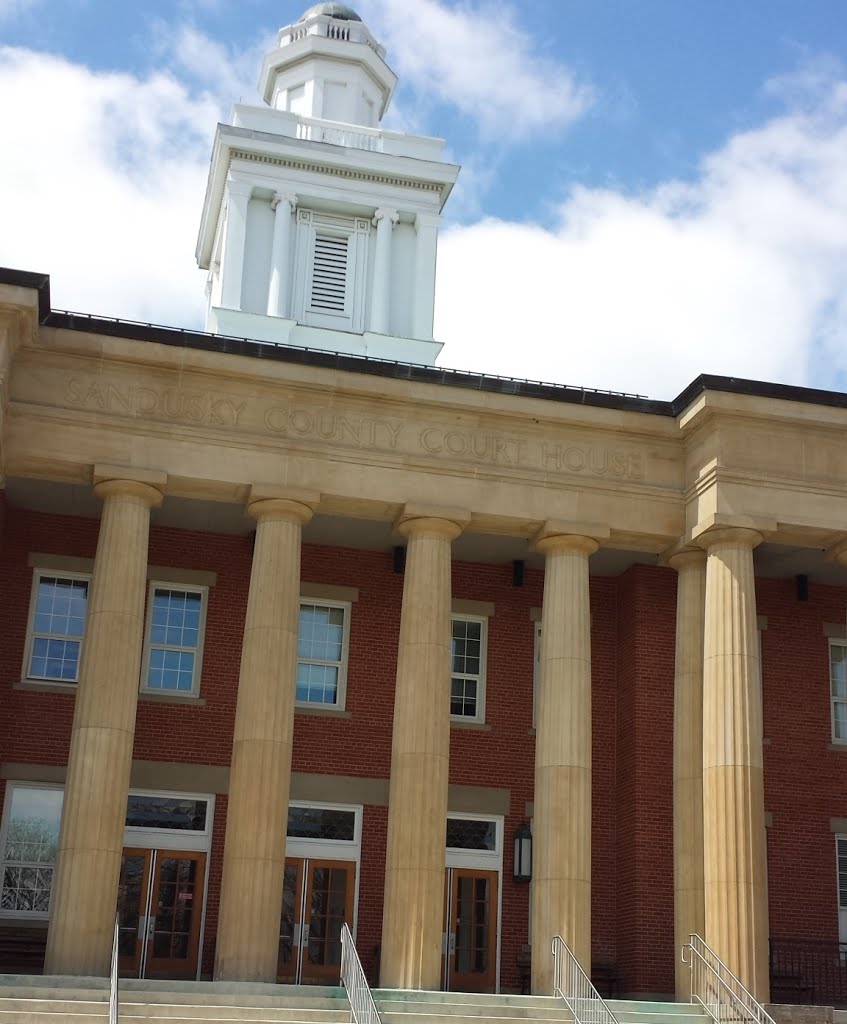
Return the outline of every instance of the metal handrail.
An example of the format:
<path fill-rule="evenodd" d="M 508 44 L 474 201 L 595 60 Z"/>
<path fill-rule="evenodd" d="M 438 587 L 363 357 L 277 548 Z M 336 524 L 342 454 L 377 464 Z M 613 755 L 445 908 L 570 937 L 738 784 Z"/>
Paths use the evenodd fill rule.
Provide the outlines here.
<path fill-rule="evenodd" d="M 341 982 L 344 987 L 350 1004 L 351 1022 L 358 1024 L 380 1024 L 380 1017 L 374 1001 L 348 925 L 344 922 L 341 933 Z"/>
<path fill-rule="evenodd" d="M 617 1018 L 595 987 L 568 946 L 560 935 L 554 935 L 552 942 L 552 950 L 554 969 L 553 989 L 566 1003 L 574 1018 L 575 1024 L 618 1024 Z"/>
<path fill-rule="evenodd" d="M 683 945 L 681 953 L 682 961 L 690 967 L 691 1001 L 700 1003 L 712 1019 L 719 1024 L 731 1021 L 735 1024 L 774 1024 L 773 1019 L 737 977 L 706 942 L 697 933 L 692 933 L 687 944 Z M 687 960 L 686 951 L 690 954 Z"/>
<path fill-rule="evenodd" d="M 118 1024 L 119 1012 L 118 973 L 119 945 L 119 916 L 116 912 L 113 938 L 110 969 L 109 1006 L 109 1024 Z"/>

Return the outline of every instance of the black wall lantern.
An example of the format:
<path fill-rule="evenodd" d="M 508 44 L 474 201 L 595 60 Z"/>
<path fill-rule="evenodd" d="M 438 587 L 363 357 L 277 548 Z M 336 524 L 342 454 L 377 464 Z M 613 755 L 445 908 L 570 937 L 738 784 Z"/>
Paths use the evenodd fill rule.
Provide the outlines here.
<path fill-rule="evenodd" d="M 515 882 L 530 882 L 532 875 L 532 833 L 526 823 L 521 823 L 514 834 L 514 849 L 513 874 Z"/>

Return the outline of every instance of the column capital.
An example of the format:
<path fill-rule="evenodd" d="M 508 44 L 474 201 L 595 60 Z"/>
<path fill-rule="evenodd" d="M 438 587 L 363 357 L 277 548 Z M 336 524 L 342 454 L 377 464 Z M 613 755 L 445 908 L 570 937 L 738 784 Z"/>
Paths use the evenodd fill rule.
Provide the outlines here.
<path fill-rule="evenodd" d="M 411 504 L 406 505 L 395 523 L 394 527 L 397 533 L 406 538 L 424 532 L 437 533 L 452 540 L 459 536 L 469 523 L 471 518 L 470 512 L 463 509 L 448 507 Z"/>
<path fill-rule="evenodd" d="M 275 192 L 271 201 L 271 209 L 276 211 L 280 204 L 288 204 L 290 213 L 296 208 L 298 200 L 298 195 L 291 193 L 287 193 Z"/>
<path fill-rule="evenodd" d="M 384 220 L 389 221 L 392 227 L 399 221 L 399 213 L 397 209 L 385 207 L 381 207 L 376 210 L 372 220 L 373 225 L 378 225 L 380 221 Z"/>
<path fill-rule="evenodd" d="M 705 568 L 707 558 L 705 549 L 698 547 L 678 547 L 660 556 L 660 564 L 665 564 L 679 572 L 689 568 Z"/>
<path fill-rule="evenodd" d="M 247 514 L 258 520 L 271 517 L 294 519 L 305 525 L 312 517 L 320 502 L 321 496 L 319 492 L 295 488 L 284 488 L 271 485 L 252 485 L 247 503 Z"/>
<path fill-rule="evenodd" d="M 530 542 L 530 547 L 539 553 L 546 554 L 556 551 L 583 551 L 587 554 L 593 554 L 599 547 L 601 541 L 609 539 L 610 529 L 607 524 L 558 520 L 551 519 L 543 523 Z"/>
<path fill-rule="evenodd" d="M 419 231 L 423 229 L 430 228 L 436 229 L 442 224 L 442 219 L 441 215 L 424 212 L 418 212 L 415 216 L 414 222 L 415 230 Z"/>
<path fill-rule="evenodd" d="M 167 482 L 167 473 L 128 467 L 121 467 L 95 463 L 93 470 L 94 494 L 102 500 L 117 495 L 129 495 L 141 498 L 150 507 L 158 507 L 162 501 Z"/>
<path fill-rule="evenodd" d="M 847 568 L 847 535 L 845 535 L 824 550 L 825 560 L 833 562 L 844 568 Z"/>
<path fill-rule="evenodd" d="M 696 543 L 707 551 L 718 546 L 746 547 L 752 550 L 763 542 L 763 535 L 752 528 L 739 526 L 725 526 L 711 529 L 703 533 L 696 538 Z"/>

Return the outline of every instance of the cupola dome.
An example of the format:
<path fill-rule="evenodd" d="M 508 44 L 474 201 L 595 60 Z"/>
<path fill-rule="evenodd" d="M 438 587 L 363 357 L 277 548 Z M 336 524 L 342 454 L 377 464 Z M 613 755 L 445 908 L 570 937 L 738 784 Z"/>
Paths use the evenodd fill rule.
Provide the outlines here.
<path fill-rule="evenodd" d="M 307 10 L 298 21 L 302 22 L 313 16 L 324 16 L 339 20 L 347 21 L 362 22 L 361 18 L 352 8 L 345 4 L 334 2 L 322 2 L 314 5 Z"/>

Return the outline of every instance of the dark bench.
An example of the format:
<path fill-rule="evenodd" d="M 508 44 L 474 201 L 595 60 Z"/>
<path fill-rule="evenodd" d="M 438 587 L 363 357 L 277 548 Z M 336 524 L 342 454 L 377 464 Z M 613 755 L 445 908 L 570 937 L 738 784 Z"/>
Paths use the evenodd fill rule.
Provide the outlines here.
<path fill-rule="evenodd" d="M 45 930 L 22 929 L 14 931 L 8 930 L 0 930 L 0 973 L 11 974 L 43 974 L 47 935 Z"/>

